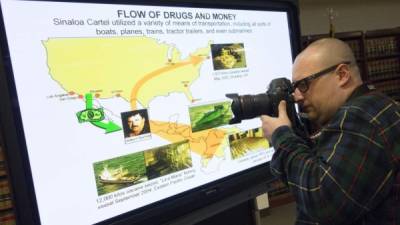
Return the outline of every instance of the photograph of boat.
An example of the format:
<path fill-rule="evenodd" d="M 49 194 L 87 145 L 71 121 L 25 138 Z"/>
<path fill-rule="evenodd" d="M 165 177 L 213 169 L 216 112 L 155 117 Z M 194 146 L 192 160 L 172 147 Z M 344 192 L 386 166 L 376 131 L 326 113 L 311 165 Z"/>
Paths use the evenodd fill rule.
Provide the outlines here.
<path fill-rule="evenodd" d="M 95 178 L 98 195 L 102 195 L 117 191 L 124 188 L 138 184 L 144 182 L 148 180 L 146 173 L 145 161 L 143 152 L 134 153 L 122 156 L 97 162 L 93 164 Z"/>
<path fill-rule="evenodd" d="M 189 110 L 190 117 L 192 129 L 193 132 L 209 129 L 229 124 L 230 119 L 233 117 L 233 114 L 230 107 L 231 103 L 229 100 L 224 102 L 220 102 L 216 103 L 190 107 Z"/>
<path fill-rule="evenodd" d="M 139 180 L 140 178 L 139 176 L 129 175 L 129 173 L 127 169 L 122 168 L 122 166 L 118 167 L 120 168 L 110 171 L 106 166 L 100 175 L 99 176 L 99 182 L 103 183 L 104 184 L 122 184 L 133 183 Z"/>

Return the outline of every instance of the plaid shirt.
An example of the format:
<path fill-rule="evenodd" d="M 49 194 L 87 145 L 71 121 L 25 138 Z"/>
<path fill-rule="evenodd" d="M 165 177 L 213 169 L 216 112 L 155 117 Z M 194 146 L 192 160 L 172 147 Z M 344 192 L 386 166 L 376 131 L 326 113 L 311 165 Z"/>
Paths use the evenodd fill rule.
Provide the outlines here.
<path fill-rule="evenodd" d="M 400 225 L 400 175 L 399 171 L 400 153 L 400 107 L 392 100 L 379 93 L 370 92 L 366 86 L 363 85 L 356 89 L 347 101 L 336 113 L 330 122 L 322 128 L 320 135 L 312 145 L 295 135 L 293 131 L 287 126 L 280 127 L 273 133 L 272 143 L 276 151 L 271 162 L 271 171 L 289 185 L 297 204 L 298 214 L 296 224 L 310 224 L 331 225 L 335 224 L 370 225 Z"/>

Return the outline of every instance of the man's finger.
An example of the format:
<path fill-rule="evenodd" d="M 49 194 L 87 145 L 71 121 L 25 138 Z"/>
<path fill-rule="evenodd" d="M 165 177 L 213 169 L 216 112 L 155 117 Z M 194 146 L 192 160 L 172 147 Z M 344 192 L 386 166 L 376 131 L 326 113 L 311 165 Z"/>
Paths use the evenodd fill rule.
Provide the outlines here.
<path fill-rule="evenodd" d="M 281 100 L 278 107 L 279 113 L 279 117 L 284 116 L 282 115 L 287 115 L 286 110 L 286 101 L 282 100 L 282 102 Z"/>
<path fill-rule="evenodd" d="M 260 117 L 261 121 L 264 121 L 270 119 L 271 117 L 267 115 L 261 115 Z"/>

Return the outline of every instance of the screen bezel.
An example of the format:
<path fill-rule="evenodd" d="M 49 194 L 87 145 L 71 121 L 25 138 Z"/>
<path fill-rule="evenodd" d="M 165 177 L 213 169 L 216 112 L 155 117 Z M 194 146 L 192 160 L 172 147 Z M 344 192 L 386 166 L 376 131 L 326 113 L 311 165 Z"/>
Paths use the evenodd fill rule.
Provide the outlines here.
<path fill-rule="evenodd" d="M 12 188 L 17 224 L 34 225 L 40 224 L 40 220 L 26 144 L 18 98 L 9 53 L 2 13 L 0 11 L 1 21 L 0 27 L 1 31 L 0 39 L 1 43 L 0 78 L 0 101 L 2 105 L 0 109 L 0 125 L 4 148 L 6 153 L 10 184 Z M 252 187 L 262 185 L 273 179 L 269 171 L 269 162 L 261 165 L 198 187 L 151 204 L 133 211 L 125 213 L 97 224 L 148 224 L 149 220 L 153 224 L 160 224 L 219 201 L 240 192 L 248 191 L 248 199 L 252 198 L 258 192 L 252 192 Z M 300 51 L 300 33 L 298 21 L 298 7 L 295 1 L 286 1 L 238 0 L 227 2 L 204 1 L 198 0 L 171 0 L 162 2 L 153 0 L 141 1 L 110 1 L 98 0 L 96 3 L 139 5 L 148 5 L 186 7 L 233 9 L 241 9 L 267 11 L 279 11 L 287 13 L 292 51 L 292 59 Z M 81 2 L 94 3 L 93 1 L 64 1 L 54 0 L 58 2 Z"/>

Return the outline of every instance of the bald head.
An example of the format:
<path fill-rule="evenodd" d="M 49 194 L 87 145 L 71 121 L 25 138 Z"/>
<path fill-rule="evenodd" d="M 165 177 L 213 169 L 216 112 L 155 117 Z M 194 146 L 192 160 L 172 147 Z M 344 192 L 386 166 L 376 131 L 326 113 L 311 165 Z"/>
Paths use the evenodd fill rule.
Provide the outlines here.
<path fill-rule="evenodd" d="M 355 57 L 351 48 L 344 42 L 338 39 L 332 38 L 325 38 L 316 41 L 312 43 L 302 52 L 296 57 L 295 64 L 296 64 L 300 61 L 306 60 L 316 66 L 320 68 L 325 68 L 339 63 L 348 61 L 352 64 L 351 71 L 354 78 L 361 80 L 359 70 L 356 61 Z"/>

